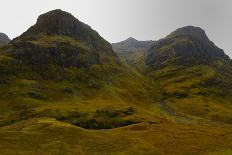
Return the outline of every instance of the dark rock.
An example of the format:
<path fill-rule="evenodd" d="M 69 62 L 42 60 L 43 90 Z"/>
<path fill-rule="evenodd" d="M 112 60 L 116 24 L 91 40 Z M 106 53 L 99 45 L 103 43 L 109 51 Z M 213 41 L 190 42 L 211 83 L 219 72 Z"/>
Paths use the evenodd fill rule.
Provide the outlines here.
<path fill-rule="evenodd" d="M 11 41 L 7 35 L 3 33 L 0 33 L 0 45 L 5 45 L 9 43 Z"/>

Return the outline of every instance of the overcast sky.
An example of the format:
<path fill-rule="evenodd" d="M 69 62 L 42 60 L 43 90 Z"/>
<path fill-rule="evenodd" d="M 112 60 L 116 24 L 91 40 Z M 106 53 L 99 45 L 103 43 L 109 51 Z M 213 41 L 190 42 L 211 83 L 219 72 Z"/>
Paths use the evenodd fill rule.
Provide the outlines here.
<path fill-rule="evenodd" d="M 124 40 L 129 37 L 133 37 L 139 40 L 157 40 L 164 37 L 176 29 L 183 26 L 190 25 L 202 27 L 206 32 L 211 40 L 228 54 L 232 58 L 232 0 L 0 0 L 0 17 L 1 21 L 0 28 L 0 32 L 5 32 L 11 39 L 19 35 L 25 31 L 36 22 L 37 17 L 41 14 L 54 9 L 61 9 L 71 13 L 80 20 L 89 25 L 100 33 L 100 35 L 110 42 L 116 42 Z"/>

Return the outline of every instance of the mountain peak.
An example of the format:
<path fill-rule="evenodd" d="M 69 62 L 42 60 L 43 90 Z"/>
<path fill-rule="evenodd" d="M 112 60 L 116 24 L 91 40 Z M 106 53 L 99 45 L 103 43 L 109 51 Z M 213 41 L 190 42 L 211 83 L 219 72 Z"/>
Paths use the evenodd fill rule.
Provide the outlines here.
<path fill-rule="evenodd" d="M 181 28 L 179 28 L 175 31 L 173 32 L 185 32 L 190 33 L 188 32 L 199 33 L 205 33 L 205 32 L 202 28 L 194 26 L 185 26 Z"/>
<path fill-rule="evenodd" d="M 116 55 L 113 51 L 111 45 L 94 30 L 89 26 L 83 23 L 77 19 L 71 14 L 64 11 L 57 9 L 59 10 L 54 10 L 41 15 L 39 17 L 36 24 L 31 27 L 24 33 L 20 36 L 12 41 L 11 44 L 7 50 L 8 55 L 14 57 L 21 63 L 21 62 L 29 66 L 33 66 L 34 69 L 43 70 L 47 70 L 47 66 L 52 65 L 59 67 L 57 68 L 80 67 L 88 67 L 94 64 L 103 63 L 103 59 L 105 60 L 109 60 L 113 62 L 118 62 L 118 59 Z"/>
<path fill-rule="evenodd" d="M 66 35 L 74 37 L 77 37 L 78 32 L 79 32 L 83 29 L 84 25 L 87 29 L 90 29 L 90 27 L 84 24 L 77 19 L 71 14 L 67 12 L 63 11 L 59 9 L 56 9 L 43 14 L 38 17 L 36 24 L 23 34 L 22 37 L 33 36 L 41 33 L 43 34 L 54 35 Z"/>
<path fill-rule="evenodd" d="M 170 60 L 174 58 L 178 58 L 178 62 L 179 60 L 183 65 L 185 61 L 187 63 L 185 64 L 190 64 L 190 60 L 193 62 L 206 63 L 204 64 L 220 59 L 229 60 L 229 57 L 225 54 L 223 50 L 219 48 L 211 41 L 209 39 L 206 34 L 204 30 L 199 27 L 190 26 L 186 26 L 178 29 L 173 32 L 165 38 L 158 41 L 149 49 L 146 58 L 146 63 L 149 65 L 158 65 L 162 64 L 168 60 Z"/>
<path fill-rule="evenodd" d="M 9 37 L 5 34 L 4 33 L 0 33 L 0 45 L 4 45 L 9 43 L 10 41 Z"/>
<path fill-rule="evenodd" d="M 112 46 L 115 51 L 125 51 L 123 52 L 128 51 L 132 52 L 139 51 L 144 51 L 151 46 L 154 42 L 155 41 L 139 41 L 132 37 L 129 37 L 129 38 L 123 41 L 117 43 L 113 43 Z"/>
<path fill-rule="evenodd" d="M 207 41 L 205 40 L 209 41 L 209 40 L 205 32 L 202 28 L 193 26 L 184 26 L 186 27 L 179 28 L 173 32 L 169 35 L 166 37 L 173 38 L 171 37 L 186 36 L 190 36 L 194 37 L 198 39 L 204 40 Z"/>
<path fill-rule="evenodd" d="M 39 37 L 42 35 L 61 35 L 70 37 L 74 39 L 79 40 L 86 43 L 91 46 L 95 49 L 100 49 L 104 51 L 112 51 L 112 49 L 111 45 L 94 30 L 89 26 L 88 25 L 83 23 L 76 18 L 71 14 L 67 12 L 63 11 L 59 9 L 57 9 L 48 12 L 39 16 L 35 25 L 29 28 L 27 31 L 17 38 L 14 40 L 25 40 Z"/>
<path fill-rule="evenodd" d="M 134 39 L 136 38 L 130 37 L 124 41 L 129 42 L 138 42 L 138 40 Z"/>
<path fill-rule="evenodd" d="M 69 35 L 73 33 L 75 33 L 75 29 L 80 22 L 74 16 L 67 12 L 57 9 L 58 10 L 53 10 L 39 16 L 38 20 L 37 21 L 36 26 L 38 29 L 39 30 L 45 33 L 52 34 L 58 34 Z"/>

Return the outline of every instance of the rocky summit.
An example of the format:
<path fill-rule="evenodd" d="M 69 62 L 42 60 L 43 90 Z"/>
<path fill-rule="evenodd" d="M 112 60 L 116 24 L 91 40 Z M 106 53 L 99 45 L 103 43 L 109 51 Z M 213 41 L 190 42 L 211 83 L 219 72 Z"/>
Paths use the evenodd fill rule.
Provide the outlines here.
<path fill-rule="evenodd" d="M 18 38 L 16 40 L 20 38 L 21 39 L 25 39 L 41 35 L 63 35 L 71 37 L 81 41 L 84 41 L 94 48 L 98 49 L 99 48 L 102 50 L 111 50 L 111 48 L 110 44 L 106 41 L 95 31 L 89 26 L 83 23 L 77 19 L 72 15 L 71 14 L 61 10 L 57 9 L 46 13 L 40 16 L 39 17 L 36 24 L 30 28 Z"/>

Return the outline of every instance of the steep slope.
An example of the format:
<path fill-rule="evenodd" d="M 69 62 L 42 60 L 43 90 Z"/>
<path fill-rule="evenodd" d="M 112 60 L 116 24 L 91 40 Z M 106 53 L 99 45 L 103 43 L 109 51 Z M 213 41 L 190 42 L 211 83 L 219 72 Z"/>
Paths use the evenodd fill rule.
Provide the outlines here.
<path fill-rule="evenodd" d="M 231 96 L 232 84 L 231 77 L 232 79 L 232 64 L 230 58 L 220 49 L 211 42 L 206 35 L 206 34 L 201 28 L 189 26 L 188 27 L 184 27 L 177 30 L 172 33 L 165 38 L 158 41 L 149 49 L 146 55 L 146 64 L 150 67 L 148 73 L 160 86 L 163 90 L 163 98 L 162 105 L 168 106 L 176 112 L 185 115 L 190 115 L 198 117 L 207 118 L 216 121 L 220 121 L 232 123 L 232 100 Z"/>
<path fill-rule="evenodd" d="M 9 43 L 10 41 L 9 37 L 5 34 L 4 33 L 0 33 L 0 46 L 3 45 L 5 45 Z"/>

